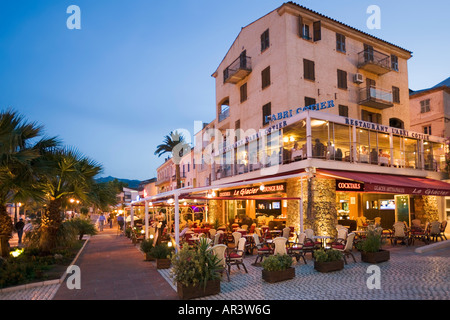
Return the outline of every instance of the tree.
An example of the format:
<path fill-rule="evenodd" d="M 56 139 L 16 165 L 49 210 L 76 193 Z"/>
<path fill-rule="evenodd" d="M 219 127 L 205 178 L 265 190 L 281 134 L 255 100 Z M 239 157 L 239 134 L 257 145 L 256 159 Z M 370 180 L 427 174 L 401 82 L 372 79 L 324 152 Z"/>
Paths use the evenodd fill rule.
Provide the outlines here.
<path fill-rule="evenodd" d="M 65 148 L 63 149 L 59 148 L 46 153 L 41 161 L 50 164 L 47 171 L 40 178 L 42 190 L 44 190 L 47 196 L 47 207 L 42 217 L 40 231 L 41 233 L 39 246 L 42 251 L 49 252 L 57 246 L 57 233 L 61 225 L 62 221 L 61 211 L 64 204 L 69 198 L 74 197 L 82 201 L 89 201 L 89 195 L 95 182 L 94 177 L 101 172 L 102 168 L 99 164 L 83 155 L 76 150 Z"/>
<path fill-rule="evenodd" d="M 7 212 L 6 205 L 9 203 L 19 201 L 25 202 L 29 199 L 41 199 L 44 195 L 38 186 L 37 177 L 44 164 L 38 164 L 37 160 L 41 157 L 42 153 L 59 145 L 59 141 L 55 138 L 49 138 L 41 137 L 43 133 L 43 127 L 34 123 L 26 121 L 23 116 L 12 110 L 9 110 L 0 112 L 0 222 L 1 256 L 8 256 L 8 242 L 13 229 L 12 221 Z"/>
<path fill-rule="evenodd" d="M 190 152 L 190 146 L 186 141 L 184 136 L 176 131 L 175 132 L 171 131 L 170 134 L 165 136 L 162 144 L 158 145 L 154 154 L 160 156 L 166 153 L 172 154 L 173 160 L 176 170 L 176 187 L 177 189 L 181 188 L 180 169 L 180 164 L 181 158 L 189 152 Z"/>

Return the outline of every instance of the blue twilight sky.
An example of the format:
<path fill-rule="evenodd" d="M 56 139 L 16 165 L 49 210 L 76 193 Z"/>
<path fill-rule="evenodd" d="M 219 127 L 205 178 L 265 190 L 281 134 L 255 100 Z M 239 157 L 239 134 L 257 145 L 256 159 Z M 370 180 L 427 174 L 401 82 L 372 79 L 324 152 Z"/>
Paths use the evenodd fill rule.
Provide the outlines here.
<path fill-rule="evenodd" d="M 143 180 L 156 176 L 156 169 L 164 160 L 153 155 L 156 147 L 171 130 L 183 127 L 193 133 L 194 120 L 209 122 L 214 119 L 215 106 L 215 82 L 211 76 L 238 34 L 241 28 L 280 6 L 284 1 L 268 0 L 126 0 L 0 0 L 0 110 L 10 107 L 25 115 L 27 119 L 41 123 L 49 136 L 58 135 L 66 145 L 75 147 L 104 166 L 103 176 Z M 320 1 L 304 0 L 297 3 L 413 52 L 413 57 L 409 62 L 409 87 L 414 90 L 428 88 L 449 77 L 450 39 L 450 1 L 386 0 L 324 0 Z M 68 6 L 75 4 L 81 8 L 81 30 L 69 30 L 66 25 Z M 368 5 L 377 4 L 381 10 L 381 29 L 368 30 L 366 23 Z"/>

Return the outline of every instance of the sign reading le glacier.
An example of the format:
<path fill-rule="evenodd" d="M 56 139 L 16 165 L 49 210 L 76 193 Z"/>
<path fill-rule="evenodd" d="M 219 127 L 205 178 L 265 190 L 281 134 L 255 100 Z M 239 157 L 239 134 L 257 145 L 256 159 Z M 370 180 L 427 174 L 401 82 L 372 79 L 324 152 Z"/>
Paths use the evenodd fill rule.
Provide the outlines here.
<path fill-rule="evenodd" d="M 251 187 L 235 189 L 230 190 L 222 191 L 218 193 L 219 197 L 229 197 L 246 196 L 266 194 L 277 193 L 281 192 L 282 193 L 286 192 L 286 183 L 282 183 L 278 184 L 270 185 L 265 186 L 262 188 L 258 186 L 256 187 Z"/>

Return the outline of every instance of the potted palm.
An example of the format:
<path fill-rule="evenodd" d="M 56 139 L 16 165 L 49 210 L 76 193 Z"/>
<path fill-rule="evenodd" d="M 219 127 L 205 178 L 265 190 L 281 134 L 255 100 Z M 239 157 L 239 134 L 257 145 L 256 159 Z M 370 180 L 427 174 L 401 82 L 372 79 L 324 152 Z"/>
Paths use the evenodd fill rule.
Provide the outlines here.
<path fill-rule="evenodd" d="M 153 239 L 152 239 L 148 238 L 150 239 L 145 239 L 141 242 L 140 247 L 141 251 L 145 254 L 146 258 L 145 260 L 148 261 L 154 261 L 155 259 L 152 254 L 151 251 L 153 248 Z"/>
<path fill-rule="evenodd" d="M 390 251 L 382 249 L 383 240 L 381 235 L 382 233 L 382 228 L 370 225 L 367 230 L 366 238 L 361 241 L 356 245 L 358 250 L 361 251 L 361 259 L 363 262 L 374 263 L 378 263 L 388 261 L 390 258 Z"/>
<path fill-rule="evenodd" d="M 322 248 L 314 252 L 314 269 L 320 272 L 324 273 L 342 270 L 344 268 L 344 264 L 343 255 L 340 251 L 333 249 L 326 250 Z"/>
<path fill-rule="evenodd" d="M 295 277 L 295 270 L 292 266 L 292 257 L 286 254 L 277 254 L 275 255 L 271 255 L 265 258 L 261 264 L 262 268 L 262 278 L 269 283 L 273 283 L 277 282 L 291 279 Z"/>
<path fill-rule="evenodd" d="M 166 269 L 170 268 L 171 264 L 171 256 L 173 249 L 174 248 L 169 247 L 167 243 L 160 243 L 152 248 L 150 252 L 150 255 L 154 257 L 156 259 L 157 269 Z"/>
<path fill-rule="evenodd" d="M 209 249 L 210 247 L 206 239 L 200 239 L 198 244 L 194 249 L 184 245 L 183 248 L 171 256 L 172 268 L 169 275 L 177 286 L 177 292 L 180 299 L 186 300 L 220 293 L 220 280 L 221 276 L 220 272 L 222 268 L 218 257 Z"/>

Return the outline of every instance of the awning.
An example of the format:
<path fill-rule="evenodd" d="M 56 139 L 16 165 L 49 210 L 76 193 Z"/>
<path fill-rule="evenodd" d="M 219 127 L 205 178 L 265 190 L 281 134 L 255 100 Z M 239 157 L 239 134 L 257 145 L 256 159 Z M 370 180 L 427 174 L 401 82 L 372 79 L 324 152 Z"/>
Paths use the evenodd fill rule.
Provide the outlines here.
<path fill-rule="evenodd" d="M 407 176 L 390 175 L 384 174 L 331 170 L 317 169 L 317 174 L 326 177 L 330 177 L 338 179 L 343 179 L 356 181 L 364 183 L 364 191 L 367 192 L 387 193 L 400 194 L 423 195 L 450 196 L 450 183 L 443 181 L 433 179 Z"/>

